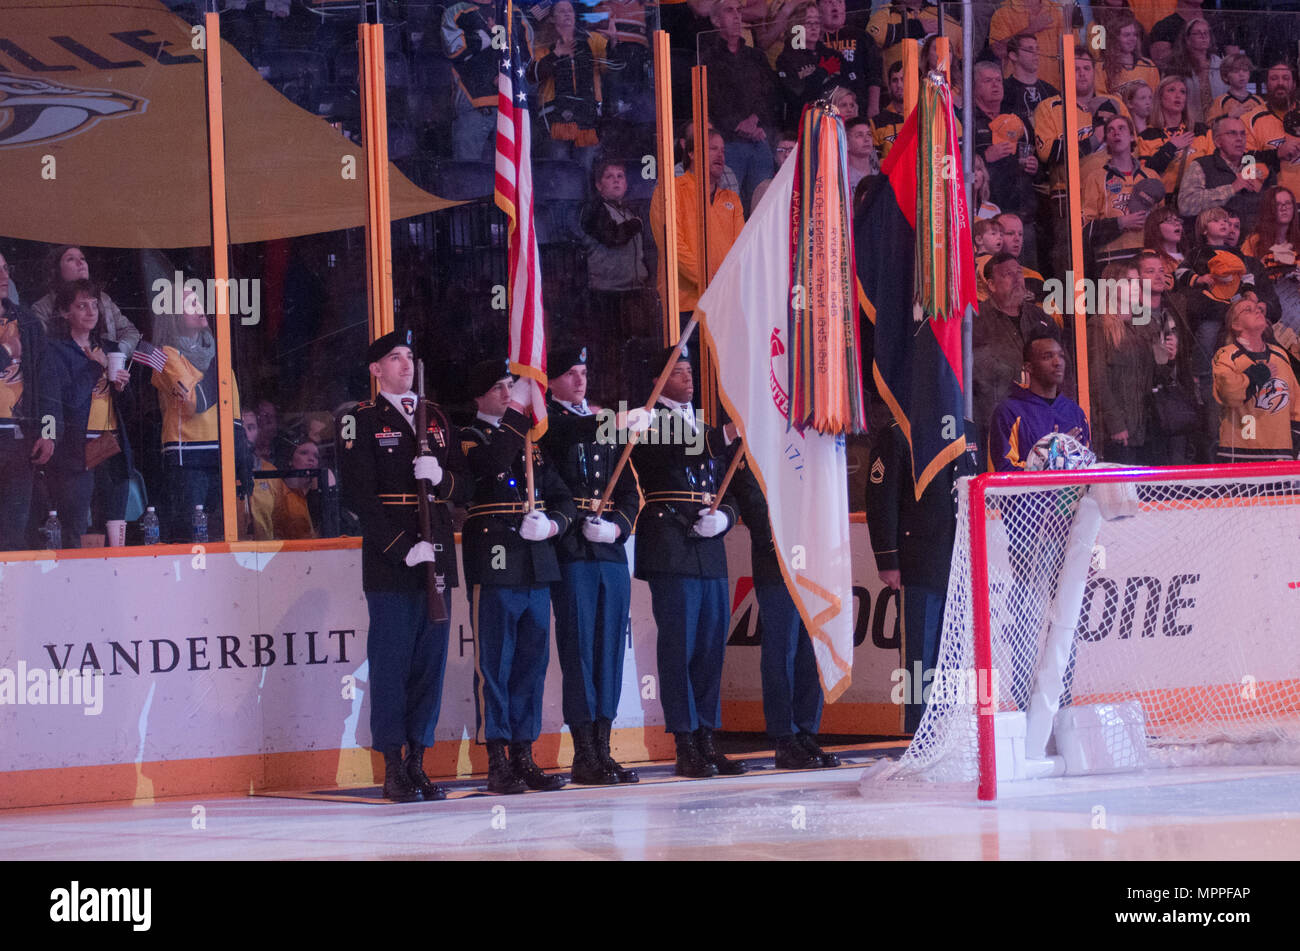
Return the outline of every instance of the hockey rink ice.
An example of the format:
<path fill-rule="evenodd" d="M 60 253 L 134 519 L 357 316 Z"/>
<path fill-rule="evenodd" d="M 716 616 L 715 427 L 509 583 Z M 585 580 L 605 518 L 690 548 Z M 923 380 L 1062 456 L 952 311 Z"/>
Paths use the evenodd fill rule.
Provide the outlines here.
<path fill-rule="evenodd" d="M 236 860 L 279 859 L 526 860 L 559 859 L 684 860 L 872 859 L 907 860 L 1275 860 L 1300 858 L 1300 769 L 1292 767 L 1207 767 L 1003 784 L 997 803 L 982 804 L 938 792 L 932 797 L 890 801 L 866 798 L 859 791 L 860 766 L 829 770 L 604 788 L 569 787 L 558 792 L 399 805 L 347 803 L 230 795 L 124 804 L 33 808 L 0 812 L 0 860 Z M 202 805 L 205 829 L 194 829 L 195 806 Z"/>

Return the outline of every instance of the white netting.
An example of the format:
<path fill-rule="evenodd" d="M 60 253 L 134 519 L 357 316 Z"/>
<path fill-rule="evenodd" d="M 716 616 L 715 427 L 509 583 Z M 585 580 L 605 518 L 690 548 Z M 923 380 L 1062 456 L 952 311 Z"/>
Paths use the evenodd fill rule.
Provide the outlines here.
<path fill-rule="evenodd" d="M 1032 484 L 988 489 L 985 498 L 992 664 L 996 671 L 991 682 L 975 676 L 969 479 L 960 480 L 957 531 L 938 664 L 926 712 L 909 748 L 898 762 L 873 770 L 863 785 L 889 780 L 972 783 L 978 779 L 977 703 L 1004 711 L 1030 711 L 1027 747 L 1033 744 L 1035 707 L 1042 699 L 1034 678 L 1064 687 L 1059 706 L 1137 701 L 1141 705 L 1152 766 L 1201 762 L 1294 762 L 1300 736 L 1300 479 L 1294 475 L 1242 478 L 1228 474 L 1206 479 L 1087 484 L 1088 470 L 1074 484 L 1036 489 Z"/>

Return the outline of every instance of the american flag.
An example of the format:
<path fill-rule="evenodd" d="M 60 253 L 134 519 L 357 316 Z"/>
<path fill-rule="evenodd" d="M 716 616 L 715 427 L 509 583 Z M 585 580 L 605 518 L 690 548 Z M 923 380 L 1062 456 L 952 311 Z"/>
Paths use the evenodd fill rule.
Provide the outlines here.
<path fill-rule="evenodd" d="M 163 372 L 167 358 L 166 354 L 162 349 L 142 340 L 131 354 L 130 360 L 150 367 L 157 372 Z"/>
<path fill-rule="evenodd" d="M 533 212 L 529 114 L 525 70 L 518 48 L 525 38 L 513 36 L 513 3 L 508 0 L 498 5 L 499 23 L 505 25 L 510 37 L 502 54 L 498 82 L 498 110 L 495 165 L 495 202 L 509 218 L 508 247 L 508 284 L 510 295 L 509 354 L 511 372 L 534 379 L 539 385 L 534 388 L 531 438 L 537 439 L 545 432 L 547 423 L 544 396 L 547 379 L 545 356 L 546 352 L 541 274 Z"/>

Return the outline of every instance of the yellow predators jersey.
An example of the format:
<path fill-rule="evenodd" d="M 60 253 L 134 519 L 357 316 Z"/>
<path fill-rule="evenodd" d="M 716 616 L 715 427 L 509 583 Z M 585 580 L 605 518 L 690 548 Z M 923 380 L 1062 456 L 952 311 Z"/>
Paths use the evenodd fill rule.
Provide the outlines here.
<path fill-rule="evenodd" d="M 1246 377 L 1246 371 L 1257 359 L 1234 341 L 1216 352 L 1213 363 L 1214 397 L 1222 408 L 1219 438 L 1220 454 L 1243 460 L 1289 459 L 1293 457 L 1293 430 L 1300 420 L 1297 382 L 1285 352 L 1275 345 L 1267 345 L 1268 382 L 1258 387 Z"/>
<path fill-rule="evenodd" d="M 1247 132 L 1247 149 L 1252 152 L 1275 152 L 1286 144 L 1297 149 L 1296 155 L 1289 160 L 1283 160 L 1279 154 L 1278 184 L 1300 196 L 1300 147 L 1300 139 L 1286 134 L 1281 116 L 1267 109 L 1260 109 L 1243 119 Z"/>

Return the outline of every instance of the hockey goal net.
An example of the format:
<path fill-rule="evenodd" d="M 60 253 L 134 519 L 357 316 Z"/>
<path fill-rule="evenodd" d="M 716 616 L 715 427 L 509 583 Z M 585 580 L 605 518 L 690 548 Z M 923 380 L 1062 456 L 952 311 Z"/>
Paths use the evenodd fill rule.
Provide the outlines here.
<path fill-rule="evenodd" d="M 1006 780 L 1066 773 L 1059 742 L 1066 722 L 1077 736 L 1094 728 L 1093 746 L 1118 756 L 1097 771 L 1156 766 L 1196 762 L 1298 762 L 1300 734 L 1300 464 L 1282 463 L 1152 469 L 1087 469 L 1078 471 L 987 474 L 960 481 L 958 522 L 939 657 L 922 722 L 902 759 L 865 776 L 863 784 L 910 781 L 966 784 L 983 799 L 995 798 L 1000 767 Z"/>

